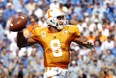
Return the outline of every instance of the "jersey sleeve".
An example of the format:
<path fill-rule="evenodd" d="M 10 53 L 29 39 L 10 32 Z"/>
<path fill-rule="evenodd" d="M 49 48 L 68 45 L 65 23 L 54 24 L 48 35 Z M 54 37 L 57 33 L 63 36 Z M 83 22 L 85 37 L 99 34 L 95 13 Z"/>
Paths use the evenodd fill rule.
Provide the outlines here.
<path fill-rule="evenodd" d="M 40 36 L 41 32 L 41 28 L 39 27 L 35 27 L 37 28 L 32 29 L 31 34 L 31 38 L 37 41 L 38 41 L 38 37 Z"/>
<path fill-rule="evenodd" d="M 75 36 L 80 36 L 80 32 L 78 26 L 70 26 L 71 31 L 73 32 Z"/>
<path fill-rule="evenodd" d="M 39 27 L 37 27 L 33 29 L 32 32 L 32 36 L 40 36 L 41 32 L 40 34 L 41 30 L 41 28 Z"/>
<path fill-rule="evenodd" d="M 43 31 L 47 32 L 47 28 L 45 27 L 37 27 L 32 30 L 32 34 L 31 38 L 34 38 L 32 39 L 39 41 L 37 40 L 41 38 L 43 34 L 42 33 Z"/>
<path fill-rule="evenodd" d="M 75 34 L 76 36 L 80 36 L 80 31 L 78 27 L 79 26 L 75 26 Z"/>

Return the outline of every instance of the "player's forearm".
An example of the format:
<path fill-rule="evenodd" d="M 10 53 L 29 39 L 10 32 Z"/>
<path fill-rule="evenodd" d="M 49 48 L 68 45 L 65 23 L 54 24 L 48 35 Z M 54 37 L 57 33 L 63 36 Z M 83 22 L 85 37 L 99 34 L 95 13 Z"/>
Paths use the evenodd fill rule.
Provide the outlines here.
<path fill-rule="evenodd" d="M 27 39 L 23 36 L 23 32 L 21 31 L 20 30 L 17 34 L 17 46 L 20 48 L 27 46 Z"/>
<path fill-rule="evenodd" d="M 76 37 L 74 41 L 79 44 L 88 48 L 92 48 L 93 46 L 90 42 L 89 44 L 87 39 L 88 38 L 86 38 L 82 36 L 81 36 L 77 38 Z"/>
<path fill-rule="evenodd" d="M 86 44 L 83 42 L 87 42 L 87 38 L 83 37 L 84 36 L 79 36 L 79 37 L 74 39 L 74 41 L 80 44 Z"/>
<path fill-rule="evenodd" d="M 36 43 L 36 41 L 29 37 L 27 38 L 26 39 L 22 31 L 19 31 L 17 35 L 17 46 L 20 48 L 28 46 L 30 46 Z"/>

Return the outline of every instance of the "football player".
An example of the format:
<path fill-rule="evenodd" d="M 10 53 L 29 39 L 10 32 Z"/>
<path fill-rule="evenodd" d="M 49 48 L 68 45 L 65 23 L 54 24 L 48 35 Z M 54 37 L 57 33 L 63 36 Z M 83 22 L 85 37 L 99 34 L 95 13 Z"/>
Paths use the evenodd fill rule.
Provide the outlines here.
<path fill-rule="evenodd" d="M 70 51 L 69 53 L 70 43 L 73 41 L 77 43 L 86 47 L 91 48 L 93 47 L 93 44 L 89 43 L 86 38 L 82 37 L 80 34 L 80 32 L 77 26 L 69 25 L 68 24 L 68 20 L 66 20 L 66 16 L 65 16 L 64 12 L 63 12 L 58 8 L 51 8 L 53 9 L 49 9 L 46 14 L 46 21 L 48 25 L 48 27 L 34 27 L 31 32 L 31 35 L 25 35 L 25 32 L 18 32 L 17 41 L 18 48 L 19 47 L 23 47 L 37 43 L 41 44 L 44 50 L 44 65 L 46 68 L 45 75 L 44 73 L 44 78 L 67 78 L 68 66 L 68 65 L 70 62 Z M 27 31 L 26 32 L 27 34 Z"/>

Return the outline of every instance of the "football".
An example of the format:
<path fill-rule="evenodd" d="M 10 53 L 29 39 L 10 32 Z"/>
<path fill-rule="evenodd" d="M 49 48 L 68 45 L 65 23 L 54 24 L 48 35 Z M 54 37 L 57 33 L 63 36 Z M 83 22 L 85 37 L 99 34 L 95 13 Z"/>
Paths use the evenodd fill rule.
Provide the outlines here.
<path fill-rule="evenodd" d="M 27 25 L 28 20 L 27 16 L 19 16 L 21 17 L 12 19 L 12 22 L 10 23 L 9 30 L 14 32 L 19 31 L 25 28 L 26 28 L 26 23 Z"/>

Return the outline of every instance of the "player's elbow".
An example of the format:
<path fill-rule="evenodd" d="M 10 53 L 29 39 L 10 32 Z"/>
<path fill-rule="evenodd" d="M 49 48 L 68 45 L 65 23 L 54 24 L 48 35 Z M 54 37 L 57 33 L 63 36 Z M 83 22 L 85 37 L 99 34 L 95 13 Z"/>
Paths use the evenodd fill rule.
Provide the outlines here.
<path fill-rule="evenodd" d="M 22 40 L 18 41 L 17 42 L 17 46 L 20 48 L 28 46 L 27 45 L 27 41 L 26 40 L 20 41 Z"/>
<path fill-rule="evenodd" d="M 18 32 L 17 37 L 17 46 L 20 48 L 25 47 L 27 44 L 27 39 L 23 36 L 23 32 Z"/>

